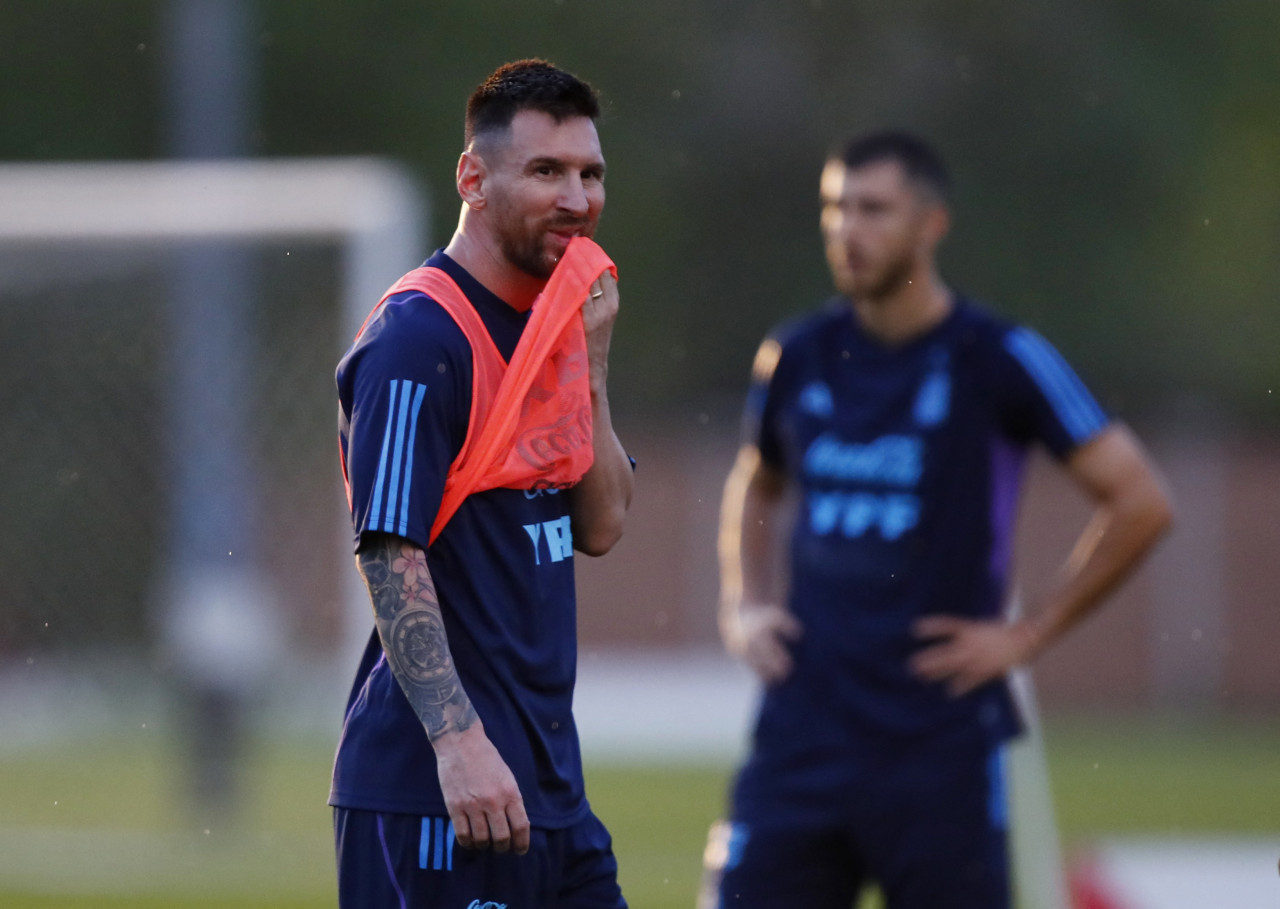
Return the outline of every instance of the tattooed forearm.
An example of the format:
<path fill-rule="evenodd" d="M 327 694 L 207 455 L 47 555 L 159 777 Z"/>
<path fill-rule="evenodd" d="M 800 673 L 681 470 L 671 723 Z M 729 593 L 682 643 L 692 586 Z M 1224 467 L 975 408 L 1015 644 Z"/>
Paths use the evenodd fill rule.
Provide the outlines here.
<path fill-rule="evenodd" d="M 436 592 L 426 565 L 425 552 L 401 538 L 386 536 L 378 538 L 359 552 L 358 564 L 370 593 L 377 627 L 389 666 L 433 742 L 446 732 L 466 730 L 476 721 L 476 713 L 460 681 L 450 652 Z"/>

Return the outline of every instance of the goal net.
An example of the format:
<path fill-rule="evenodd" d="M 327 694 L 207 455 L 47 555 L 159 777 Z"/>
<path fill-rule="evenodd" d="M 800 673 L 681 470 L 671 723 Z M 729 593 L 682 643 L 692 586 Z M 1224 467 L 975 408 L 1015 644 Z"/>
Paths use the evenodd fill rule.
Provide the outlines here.
<path fill-rule="evenodd" d="M 11 679 L 38 675 L 44 667 L 88 666 L 115 653 L 134 665 L 162 660 L 174 576 L 182 577 L 200 602 L 190 603 L 208 672 L 230 676 L 281 655 L 273 639 L 315 656 L 351 655 L 361 594 L 351 564 L 336 457 L 334 366 L 365 314 L 391 282 L 422 259 L 423 199 L 402 170 L 376 159 L 278 159 L 274 160 L 0 165 L 0 447 L 6 454 L 0 477 L 0 560 L 6 576 L 0 607 L 0 669 Z M 217 519 L 239 527 L 250 553 L 227 551 L 225 572 L 214 559 L 194 572 L 173 563 L 190 558 L 174 540 Z M 180 304 L 203 286 L 227 298 L 200 322 Z M 209 472 L 238 479 L 231 490 L 208 489 Z M 221 308 L 237 310 L 238 320 L 218 317 Z"/>

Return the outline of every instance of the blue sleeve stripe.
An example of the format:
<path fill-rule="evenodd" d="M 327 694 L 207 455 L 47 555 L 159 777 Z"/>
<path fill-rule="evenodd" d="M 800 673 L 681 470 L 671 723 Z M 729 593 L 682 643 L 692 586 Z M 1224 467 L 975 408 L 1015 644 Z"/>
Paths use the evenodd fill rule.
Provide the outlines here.
<path fill-rule="evenodd" d="M 389 384 L 387 416 L 377 474 L 374 486 L 368 523 L 369 530 L 408 535 L 409 503 L 413 462 L 413 449 L 418 420 L 427 386 L 406 380 L 391 380 Z"/>
<path fill-rule="evenodd" d="M 1058 419 L 1074 442 L 1080 444 L 1108 423 L 1105 414 L 1076 374 L 1051 345 L 1035 332 L 1026 328 L 1015 328 L 1005 338 L 1005 347 L 1021 364 L 1045 396 Z"/>
<path fill-rule="evenodd" d="M 396 420 L 396 431 L 395 442 L 392 452 L 391 473 L 387 496 L 388 510 L 381 529 L 389 533 L 395 532 L 401 466 L 405 444 L 406 426 L 408 419 L 410 381 L 401 379 L 398 409 Z"/>
<path fill-rule="evenodd" d="M 404 536 L 408 534 L 409 499 L 413 466 L 413 441 L 416 437 L 416 424 L 426 389 L 425 385 L 417 384 L 411 408 L 410 426 L 406 453 L 405 478 L 399 512 L 399 535 Z"/>
<path fill-rule="evenodd" d="M 396 383 L 394 379 L 390 384 L 390 392 L 387 417 L 377 476 L 372 498 L 369 525 L 370 529 L 378 529 L 381 511 L 383 492 L 388 459 L 390 451 L 391 432 L 396 402 Z"/>

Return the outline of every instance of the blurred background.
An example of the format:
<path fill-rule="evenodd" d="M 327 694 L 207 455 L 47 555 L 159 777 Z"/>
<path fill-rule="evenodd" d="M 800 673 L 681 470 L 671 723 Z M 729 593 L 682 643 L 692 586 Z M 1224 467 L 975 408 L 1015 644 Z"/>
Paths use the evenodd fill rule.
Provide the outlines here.
<path fill-rule="evenodd" d="M 1280 6 L 1270 0 L 1170 4 L 1156 0 L 900 0 L 889 2 L 702 0 L 446 0 L 357 4 L 325 0 L 6 0 L 0 15 L 0 671 L 0 903 L 17 906 L 333 905 L 326 776 L 365 614 L 352 566 L 336 446 L 334 367 L 360 319 L 386 285 L 448 240 L 458 213 L 453 181 L 466 94 L 502 61 L 541 55 L 589 80 L 603 93 L 608 202 L 598 239 L 620 266 L 624 308 L 613 343 L 611 392 L 617 430 L 640 464 L 627 538 L 604 560 L 580 560 L 581 722 L 595 805 L 614 830 L 633 906 L 691 906 L 700 854 L 750 712 L 751 680 L 718 653 L 714 529 L 750 361 L 764 332 L 831 293 L 817 233 L 817 177 L 827 151 L 854 132 L 889 126 L 917 130 L 938 144 L 956 180 L 955 227 L 941 254 L 948 281 L 1050 337 L 1112 410 L 1139 430 L 1167 474 L 1180 510 L 1178 528 L 1119 597 L 1035 667 L 1053 792 L 1070 877 L 1136 860 L 1116 842 L 1173 842 L 1202 858 L 1263 855 L 1269 893 L 1280 853 L 1280 659 L 1280 404 L 1280 54 Z M 1020 521 L 1019 586 L 1031 609 L 1087 518 L 1087 506 L 1042 459 L 1034 464 Z M 260 183 L 228 184 L 199 168 L 170 184 L 159 165 L 231 159 L 269 166 Z M 80 169 L 101 162 L 154 164 L 146 169 Z"/>

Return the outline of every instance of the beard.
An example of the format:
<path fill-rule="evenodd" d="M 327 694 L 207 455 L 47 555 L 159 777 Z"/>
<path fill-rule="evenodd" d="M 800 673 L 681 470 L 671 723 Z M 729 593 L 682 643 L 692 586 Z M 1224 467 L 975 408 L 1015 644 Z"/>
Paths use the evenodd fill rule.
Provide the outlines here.
<path fill-rule="evenodd" d="M 527 231 L 504 231 L 500 237 L 500 249 L 505 259 L 513 266 L 531 276 L 544 280 L 549 279 L 560 258 L 560 254 L 551 252 L 546 247 L 546 239 L 549 232 L 557 230 L 575 230 L 582 236 L 590 237 L 593 233 L 585 219 L 562 218 L 543 223 Z"/>
<path fill-rule="evenodd" d="M 851 298 L 872 301 L 884 299 L 895 294 L 907 283 L 914 269 L 915 263 L 913 253 L 909 250 L 903 252 L 883 265 L 877 272 L 859 274 L 846 272 L 843 276 L 838 289 Z"/>

